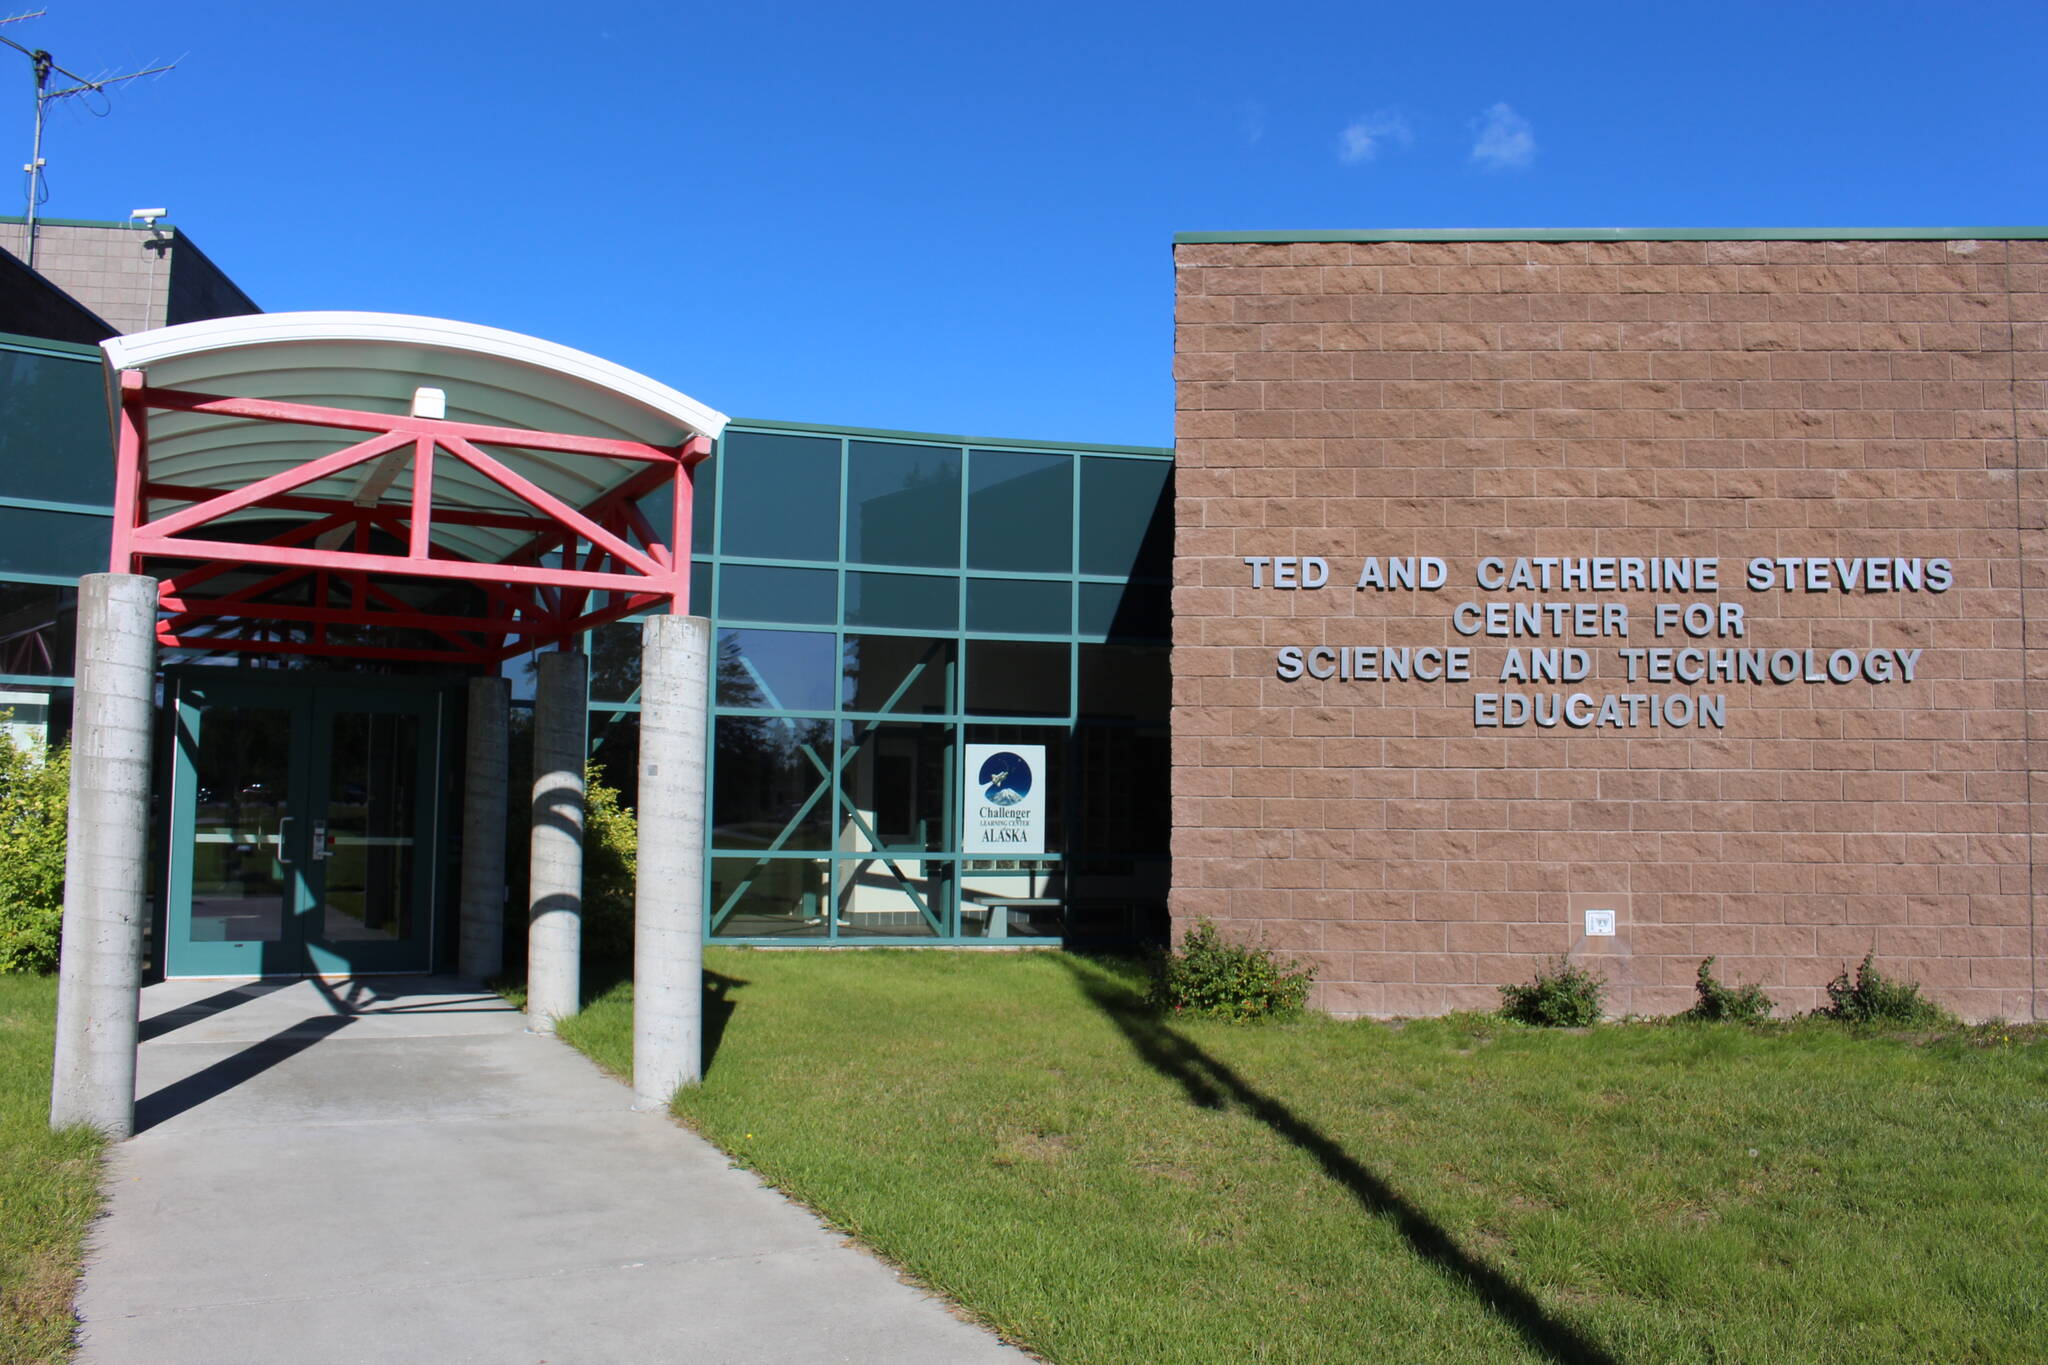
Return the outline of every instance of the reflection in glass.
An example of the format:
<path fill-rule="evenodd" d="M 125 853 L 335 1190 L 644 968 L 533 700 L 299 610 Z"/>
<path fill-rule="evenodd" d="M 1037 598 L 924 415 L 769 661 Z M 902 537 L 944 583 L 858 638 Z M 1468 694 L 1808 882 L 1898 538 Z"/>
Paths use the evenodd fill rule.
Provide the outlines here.
<path fill-rule="evenodd" d="M 9 582 L 0 584 L 0 673 L 63 677 L 72 675 L 76 632 L 76 588 Z"/>
<path fill-rule="evenodd" d="M 970 640 L 967 644 L 966 710 L 972 714 L 1036 716 L 1063 716 L 1067 714 L 1070 690 L 1069 669 L 1070 646 L 1063 643 Z"/>
<path fill-rule="evenodd" d="M 325 893 L 319 938 L 330 943 L 401 939 L 411 937 L 413 870 L 417 854 L 414 819 L 421 721 L 415 714 L 341 713 L 332 719 L 329 789 L 325 809 L 326 848 L 313 850 L 323 869 Z"/>
<path fill-rule="evenodd" d="M 725 564 L 720 572 L 720 617 L 728 619 L 831 625 L 837 613 L 836 574 L 830 570 L 799 569 Z"/>
<path fill-rule="evenodd" d="M 1081 583 L 1079 633 L 1116 639 L 1167 640 L 1171 636 L 1170 589 L 1164 585 L 1109 583 Z"/>
<path fill-rule="evenodd" d="M 196 787 L 193 828 L 190 938 L 196 942 L 273 942 L 281 940 L 294 873 L 281 859 L 296 859 L 295 835 L 282 823 L 288 814 L 291 712 L 281 708 L 212 706 L 205 711 L 193 764 Z"/>
<path fill-rule="evenodd" d="M 721 706 L 777 710 L 829 710 L 833 708 L 834 638 L 830 633 L 749 629 L 721 630 L 719 637 L 715 701 Z"/>
<path fill-rule="evenodd" d="M 836 847 L 843 852 L 865 852 L 876 849 L 940 850 L 950 846 L 949 820 L 954 729 L 949 724 L 869 723 L 843 725 L 842 806 Z"/>
<path fill-rule="evenodd" d="M 908 636 L 847 634 L 842 651 L 841 705 L 845 710 L 897 714 L 941 714 L 951 712 L 956 645 L 953 640 Z"/>
<path fill-rule="evenodd" d="M 976 450 L 970 456 L 968 563 L 973 569 L 1065 573 L 1072 569 L 1072 456 L 1060 454 L 1038 454 Z"/>
<path fill-rule="evenodd" d="M 587 638 L 589 665 L 589 700 L 635 702 L 639 699 L 642 655 L 642 623 L 637 620 L 603 625 L 590 632 Z"/>
<path fill-rule="evenodd" d="M 1075 728 L 1076 759 L 1077 845 L 1091 851 L 1127 853 L 1165 853 L 1170 827 L 1170 746 L 1164 726 L 1143 727 L 1083 725 Z"/>
<path fill-rule="evenodd" d="M 955 448 L 854 441 L 848 451 L 847 557 L 856 562 L 952 567 L 959 565 L 960 452 Z"/>
<path fill-rule="evenodd" d="M 747 938 L 826 937 L 830 931 L 826 916 L 829 861 L 816 859 L 713 858 L 710 905 L 713 936 Z"/>
<path fill-rule="evenodd" d="M 870 626 L 928 630 L 957 630 L 959 623 L 958 578 L 867 572 L 848 572 L 846 590 L 846 623 L 851 626 Z"/>
<path fill-rule="evenodd" d="M 599 770 L 599 780 L 620 793 L 620 804 L 629 809 L 637 809 L 637 762 L 640 718 L 638 711 L 616 711 L 593 707 L 589 716 L 590 758 Z"/>
<path fill-rule="evenodd" d="M 1081 528 L 1080 571 L 1084 573 L 1123 576 L 1164 577 L 1169 574 L 1172 544 L 1171 465 L 1168 461 L 1090 457 L 1084 459 L 1081 480 Z"/>
<path fill-rule="evenodd" d="M 716 848 L 821 850 L 829 846 L 832 814 L 832 721 L 779 717 L 726 716 L 715 719 L 716 775 L 713 785 L 713 844 Z"/>
<path fill-rule="evenodd" d="M 720 546 L 722 554 L 764 558 L 830 561 L 839 558 L 839 524 L 840 444 L 838 439 L 728 431 L 716 458 L 721 467 Z"/>
<path fill-rule="evenodd" d="M 1021 634 L 1064 635 L 1070 633 L 1072 612 L 1070 583 L 1036 580 L 970 578 L 967 596 L 967 626 L 968 630 Z"/>

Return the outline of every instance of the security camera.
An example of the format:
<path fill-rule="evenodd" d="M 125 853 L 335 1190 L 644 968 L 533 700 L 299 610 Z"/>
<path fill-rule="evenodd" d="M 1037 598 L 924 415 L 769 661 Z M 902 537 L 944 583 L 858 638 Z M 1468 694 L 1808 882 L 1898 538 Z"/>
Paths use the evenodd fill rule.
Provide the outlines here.
<path fill-rule="evenodd" d="M 168 209 L 160 207 L 153 208 L 141 208 L 131 211 L 131 220 L 140 220 L 148 227 L 154 227 L 158 219 L 167 216 Z"/>

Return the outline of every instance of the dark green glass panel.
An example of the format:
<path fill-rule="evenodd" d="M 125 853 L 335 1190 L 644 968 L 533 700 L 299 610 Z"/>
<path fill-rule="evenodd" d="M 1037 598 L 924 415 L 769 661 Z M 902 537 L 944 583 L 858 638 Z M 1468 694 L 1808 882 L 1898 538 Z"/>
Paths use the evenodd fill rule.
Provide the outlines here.
<path fill-rule="evenodd" d="M 1073 456 L 977 451 L 970 454 L 968 562 L 970 568 L 1034 572 L 1070 572 L 1072 567 L 1072 534 Z"/>
<path fill-rule="evenodd" d="M 957 578 L 862 572 L 847 573 L 846 623 L 851 626 L 871 626 L 935 630 L 958 630 L 959 621 Z"/>
<path fill-rule="evenodd" d="M 718 705 L 773 710 L 832 710 L 834 705 L 835 641 L 831 633 L 731 629 L 720 631 L 717 658 L 716 698 Z"/>
<path fill-rule="evenodd" d="M 946 713 L 952 711 L 952 681 L 956 665 L 957 643 L 952 640 L 911 636 L 847 634 L 842 651 L 841 703 L 844 710 L 902 715 Z"/>
<path fill-rule="evenodd" d="M 590 632 L 585 643 L 589 659 L 589 697 L 592 702 L 637 702 L 639 697 L 642 654 L 642 624 L 636 620 L 601 626 Z"/>
<path fill-rule="evenodd" d="M 1077 715 L 1084 719 L 1110 719 L 1164 725 L 1168 714 L 1170 694 L 1169 646 L 1161 645 L 1079 644 Z"/>
<path fill-rule="evenodd" d="M 638 711 L 614 711 L 595 706 L 591 711 L 588 722 L 591 761 L 598 766 L 600 781 L 619 792 L 621 806 L 634 810 L 638 806 L 637 767 L 640 717 Z"/>
<path fill-rule="evenodd" d="M 712 612 L 713 565 L 707 561 L 693 561 L 690 568 L 688 610 L 691 615 L 709 616 Z"/>
<path fill-rule="evenodd" d="M 1063 643 L 1045 643 L 969 640 L 966 646 L 966 710 L 973 715 L 1062 716 L 1068 715 L 1070 646 Z"/>
<path fill-rule="evenodd" d="M 9 582 L 0 584 L 0 673 L 66 677 L 72 675 L 76 632 L 76 588 Z"/>
<path fill-rule="evenodd" d="M 968 630 L 1024 634 L 1069 634 L 1071 622 L 1070 583 L 1027 580 L 969 579 L 967 594 Z"/>
<path fill-rule="evenodd" d="M 1080 572 L 1121 576 L 1165 577 L 1169 574 L 1172 544 L 1171 465 L 1167 461 L 1089 457 L 1082 461 Z"/>
<path fill-rule="evenodd" d="M 1165 640 L 1171 637 L 1170 592 L 1166 585 L 1082 583 L 1080 587 L 1080 634 L 1123 640 Z"/>
<path fill-rule="evenodd" d="M 0 496 L 110 506 L 112 499 L 113 458 L 102 367 L 95 357 L 61 358 L 0 349 Z M 102 526 L 103 546 L 94 572 L 105 569 L 104 539 L 111 531 Z"/>
<path fill-rule="evenodd" d="M 829 561 L 838 559 L 840 442 L 831 439 L 739 432 L 727 434 L 716 459 L 721 462 L 721 550 L 723 554 L 770 558 Z"/>
<path fill-rule="evenodd" d="M 960 451 L 952 448 L 854 441 L 848 450 L 847 556 L 850 561 L 955 568 L 959 562 L 959 519 Z"/>
<path fill-rule="evenodd" d="M 832 722 L 820 720 L 727 716 L 714 720 L 716 770 L 712 802 L 712 843 L 718 848 L 819 850 L 829 847 L 833 803 L 829 773 L 832 760 Z"/>
<path fill-rule="evenodd" d="M 728 938 L 823 938 L 829 933 L 827 913 L 831 897 L 828 861 L 812 859 L 713 858 L 711 870 L 713 935 Z"/>
<path fill-rule="evenodd" d="M 1148 727 L 1081 725 L 1075 729 L 1076 769 L 1074 788 L 1077 807 L 1076 846 L 1080 850 L 1125 853 L 1164 853 L 1170 836 L 1170 745 L 1164 724 Z"/>
<path fill-rule="evenodd" d="M 720 571 L 720 619 L 730 619 L 832 625 L 836 615 L 836 588 L 834 571 L 725 564 Z"/>
<path fill-rule="evenodd" d="M 692 511 L 691 548 L 693 552 L 709 552 L 714 544 L 714 526 L 716 518 L 719 458 L 715 456 L 695 466 L 692 496 Z"/>
<path fill-rule="evenodd" d="M 0 507 L 0 571 L 59 575 L 74 578 L 87 573 L 107 572 L 111 540 L 111 517 L 105 517 Z"/>

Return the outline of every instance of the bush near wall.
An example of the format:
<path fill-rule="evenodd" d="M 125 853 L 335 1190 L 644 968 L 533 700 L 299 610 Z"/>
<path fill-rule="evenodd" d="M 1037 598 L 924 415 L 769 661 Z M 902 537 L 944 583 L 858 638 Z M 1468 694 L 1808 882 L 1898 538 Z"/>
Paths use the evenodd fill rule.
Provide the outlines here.
<path fill-rule="evenodd" d="M 47 751 L 39 745 L 21 745 L 12 735 L 0 731 L 0 972 L 50 972 L 57 966 L 61 934 L 70 762 L 69 745 Z"/>

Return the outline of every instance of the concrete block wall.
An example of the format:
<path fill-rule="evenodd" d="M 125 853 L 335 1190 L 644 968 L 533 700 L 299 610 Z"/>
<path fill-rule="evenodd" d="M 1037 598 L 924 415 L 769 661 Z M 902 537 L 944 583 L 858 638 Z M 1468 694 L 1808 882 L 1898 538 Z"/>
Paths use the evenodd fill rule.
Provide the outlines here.
<path fill-rule="evenodd" d="M 1175 932 L 1199 917 L 1317 964 L 1321 1006 L 1341 1014 L 1413 1015 L 1497 1005 L 1497 987 L 1566 952 L 1607 975 L 1613 1012 L 1684 1009 L 1699 960 L 1713 954 L 1723 979 L 1760 980 L 1786 1009 L 1813 1008 L 1829 978 L 1870 951 L 1969 1017 L 2048 1015 L 2048 928 L 2037 861 L 2048 738 L 2044 563 L 2048 563 L 2048 243 L 2036 241 L 1660 241 L 1185 244 L 1176 247 L 1178 480 L 1173 706 Z M 1629 684 L 1619 648 L 1922 651 L 1911 682 Z M 1723 694 L 1721 727 L 1500 727 L 1475 723 L 1475 693 Z M 1714 592 L 1486 590 L 1476 576 L 1488 556 L 1713 558 L 1721 581 Z M 1947 559 L 1954 582 L 1945 592 L 1751 591 L 1744 582 L 1750 559 Z M 1470 647 L 1471 682 L 1283 680 L 1279 651 L 1287 647 Z M 1621 603 L 1630 638 L 1503 638 L 1460 634 L 1453 612 L 1462 601 Z M 1655 604 L 1701 600 L 1743 609 L 1742 637 L 1652 636 Z M 1586 648 L 1592 674 L 1577 684 L 1501 682 L 1508 648 Z M 1355 588 L 1365 557 L 1441 557 L 1447 582 L 1435 591 Z M 1330 583 L 1309 591 L 1253 587 L 1248 557 L 1325 557 Z M 1584 910 L 1615 909 L 1615 936 L 1587 938 Z"/>
<path fill-rule="evenodd" d="M 191 241 L 170 227 L 47 223 L 37 226 L 35 270 L 123 334 L 191 321 L 261 311 Z M 21 221 L 0 222 L 0 248 L 24 260 L 27 253 L 27 231 Z"/>

